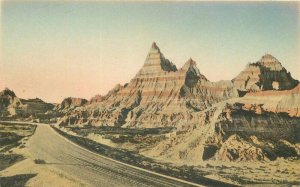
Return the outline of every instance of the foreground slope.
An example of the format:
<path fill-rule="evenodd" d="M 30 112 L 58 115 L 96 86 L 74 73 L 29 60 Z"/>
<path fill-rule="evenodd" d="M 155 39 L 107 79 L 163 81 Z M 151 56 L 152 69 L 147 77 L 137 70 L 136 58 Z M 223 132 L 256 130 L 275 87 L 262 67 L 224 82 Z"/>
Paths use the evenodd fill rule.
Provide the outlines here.
<path fill-rule="evenodd" d="M 39 124 L 33 136 L 28 141 L 25 146 L 29 153 L 26 156 L 37 164 L 39 164 L 39 171 L 49 170 L 61 173 L 62 176 L 68 176 L 68 179 L 76 179 L 76 181 L 80 181 L 81 185 L 88 186 L 169 186 L 196 186 L 191 183 L 177 180 L 173 178 L 168 178 L 161 175 L 134 168 L 101 156 L 86 150 L 68 141 L 57 133 L 47 125 Z M 35 172 L 30 169 L 32 164 L 29 164 L 28 160 L 19 163 L 6 171 L 0 172 L 0 174 L 6 176 L 10 174 L 16 175 L 14 174 L 21 172 Z M 35 186 L 38 184 L 47 185 L 42 182 L 49 180 L 41 177 L 48 177 L 39 173 L 38 173 L 37 177 L 32 179 L 26 185 L 31 186 Z M 58 182 L 52 185 L 69 185 L 67 184 L 61 184 Z M 224 183 L 217 183 L 220 184 L 227 185 Z M 41 183 L 37 182 L 42 179 Z M 206 182 L 210 180 L 207 178 Z M 70 186 L 77 186 L 73 184 Z"/>

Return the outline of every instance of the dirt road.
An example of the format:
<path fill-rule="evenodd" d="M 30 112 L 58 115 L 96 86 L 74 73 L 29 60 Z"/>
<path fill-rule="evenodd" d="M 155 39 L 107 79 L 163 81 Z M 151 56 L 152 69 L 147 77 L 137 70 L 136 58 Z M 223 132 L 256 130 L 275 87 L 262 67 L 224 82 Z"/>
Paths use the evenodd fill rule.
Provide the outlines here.
<path fill-rule="evenodd" d="M 28 142 L 27 146 L 34 159 L 40 159 L 42 164 L 50 165 L 55 167 L 81 181 L 89 186 L 140 186 L 173 186 L 171 187 L 180 186 L 193 186 L 193 185 L 159 175 L 158 175 L 134 168 L 128 166 L 118 162 L 106 158 L 93 153 L 72 143 L 57 133 L 47 125 L 38 125 L 35 133 Z"/>

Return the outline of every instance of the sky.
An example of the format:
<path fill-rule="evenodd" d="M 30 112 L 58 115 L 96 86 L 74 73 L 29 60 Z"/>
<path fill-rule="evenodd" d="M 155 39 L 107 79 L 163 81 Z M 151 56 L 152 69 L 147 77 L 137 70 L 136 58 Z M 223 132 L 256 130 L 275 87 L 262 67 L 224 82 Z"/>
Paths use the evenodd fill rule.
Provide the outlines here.
<path fill-rule="evenodd" d="M 196 61 L 201 73 L 205 75 L 210 81 L 231 80 L 246 67 L 246 63 L 258 61 L 264 54 L 269 53 L 276 57 L 291 74 L 295 78 L 300 79 L 300 15 L 299 3 L 285 2 L 249 2 L 245 3 L 215 2 L 112 2 L 43 2 L 1 1 L 1 50 L 0 73 L 0 89 L 7 87 L 13 90 L 20 98 L 33 98 L 38 97 L 48 102 L 60 102 L 67 97 L 80 97 L 89 99 L 96 94 L 105 94 L 117 84 L 129 82 L 143 65 L 151 45 L 155 41 L 160 48 L 165 57 L 172 61 L 179 68 L 191 57 Z"/>

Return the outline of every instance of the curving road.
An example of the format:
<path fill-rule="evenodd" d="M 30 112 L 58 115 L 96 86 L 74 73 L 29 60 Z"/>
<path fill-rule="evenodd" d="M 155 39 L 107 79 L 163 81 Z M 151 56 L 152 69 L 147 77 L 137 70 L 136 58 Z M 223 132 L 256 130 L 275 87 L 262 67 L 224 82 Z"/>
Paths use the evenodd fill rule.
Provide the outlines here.
<path fill-rule="evenodd" d="M 28 140 L 27 146 L 34 159 L 40 159 L 45 161 L 46 163 L 58 168 L 63 171 L 75 177 L 84 183 L 88 184 L 88 186 L 110 186 L 108 187 L 117 186 L 117 187 L 124 186 L 128 186 L 132 187 L 135 186 L 139 187 L 144 186 L 170 186 L 174 187 L 191 186 L 195 186 L 191 183 L 188 183 L 172 178 L 149 172 L 136 168 L 127 165 L 93 153 L 69 141 L 57 133 L 48 125 L 38 125 L 35 134 Z"/>

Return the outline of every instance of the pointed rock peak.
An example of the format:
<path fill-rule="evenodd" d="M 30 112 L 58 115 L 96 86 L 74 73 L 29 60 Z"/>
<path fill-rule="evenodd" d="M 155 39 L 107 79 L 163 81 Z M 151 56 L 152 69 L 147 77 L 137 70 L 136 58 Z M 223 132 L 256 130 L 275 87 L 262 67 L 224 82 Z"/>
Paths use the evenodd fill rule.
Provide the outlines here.
<path fill-rule="evenodd" d="M 157 54 L 162 55 L 160 50 L 156 43 L 157 42 L 153 42 L 150 49 L 149 54 Z"/>
<path fill-rule="evenodd" d="M 185 74 L 185 85 L 191 88 L 200 80 L 206 80 L 207 82 L 207 78 L 203 75 L 200 72 L 200 71 L 197 66 L 195 61 L 191 58 L 184 64 L 184 65 L 181 69 Z"/>
<path fill-rule="evenodd" d="M 157 46 L 156 42 L 153 42 L 151 48 L 151 50 L 159 50 L 158 46 Z"/>
<path fill-rule="evenodd" d="M 167 59 L 163 55 L 158 47 L 155 42 L 153 42 L 144 64 L 141 70 L 139 71 L 138 76 L 145 75 L 149 76 L 150 75 L 154 75 L 155 73 L 159 73 L 163 71 L 167 71 L 168 72 L 173 71 L 177 71 L 177 69 L 175 65 Z"/>
<path fill-rule="evenodd" d="M 196 66 L 196 61 L 195 61 L 191 58 L 186 62 L 188 63 L 192 66 Z"/>
<path fill-rule="evenodd" d="M 148 59 L 150 56 L 150 58 L 154 56 L 158 57 L 159 58 L 163 58 L 163 54 L 161 52 L 159 48 L 155 42 L 153 42 L 150 49 L 148 55 Z M 146 60 L 147 62 L 147 59 Z"/>
<path fill-rule="evenodd" d="M 182 70 L 186 72 L 187 79 L 191 79 L 192 77 L 192 79 L 196 78 L 197 80 L 200 79 L 208 80 L 205 76 L 200 73 L 200 71 L 197 66 L 196 61 L 194 61 L 191 57 L 184 65 L 181 69 Z"/>
<path fill-rule="evenodd" d="M 198 69 L 196 65 L 197 65 L 196 62 L 197 61 L 194 61 L 191 57 L 184 65 L 182 68 L 182 69 L 187 70 L 191 67 L 196 67 L 194 68 Z"/>
<path fill-rule="evenodd" d="M 163 55 L 160 50 L 156 43 L 157 42 L 153 42 L 149 51 L 148 56 L 151 55 L 156 55 L 164 57 L 163 56 Z"/>

